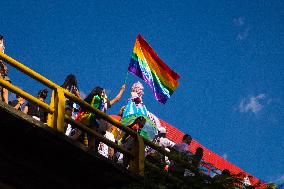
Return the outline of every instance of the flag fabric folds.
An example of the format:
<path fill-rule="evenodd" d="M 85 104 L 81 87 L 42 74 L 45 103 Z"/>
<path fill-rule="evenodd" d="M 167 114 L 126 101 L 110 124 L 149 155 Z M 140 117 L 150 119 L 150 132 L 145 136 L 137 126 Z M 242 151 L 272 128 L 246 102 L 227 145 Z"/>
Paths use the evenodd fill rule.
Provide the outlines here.
<path fill-rule="evenodd" d="M 128 71 L 132 73 L 140 78 L 146 82 L 151 88 L 157 100 L 162 103 L 165 104 L 170 97 L 179 85 L 178 80 L 180 76 L 165 64 L 158 56 L 155 52 L 140 34 L 138 34 L 134 47 L 128 69 Z"/>

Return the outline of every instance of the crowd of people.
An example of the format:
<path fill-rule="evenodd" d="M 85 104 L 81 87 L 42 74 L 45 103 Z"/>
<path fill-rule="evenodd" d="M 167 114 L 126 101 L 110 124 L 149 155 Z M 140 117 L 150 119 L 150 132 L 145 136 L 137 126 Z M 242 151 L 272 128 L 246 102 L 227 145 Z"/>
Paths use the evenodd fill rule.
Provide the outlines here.
<path fill-rule="evenodd" d="M 203 148 L 198 148 L 195 154 L 191 154 L 188 149 L 192 139 L 190 135 L 184 135 L 182 142 L 177 145 L 166 137 L 167 132 L 165 127 L 161 126 L 158 119 L 152 113 L 148 111 L 146 107 L 143 103 L 143 85 L 139 82 L 132 84 L 130 97 L 126 105 L 121 108 L 118 114 L 121 118 L 121 122 L 134 131 L 139 133 L 143 136 L 146 136 L 156 144 L 164 148 L 168 151 L 174 151 L 183 153 L 190 158 L 191 164 L 198 167 L 203 155 Z M 133 138 L 107 122 L 94 113 L 89 111 L 68 99 L 66 99 L 66 104 L 65 111 L 66 115 L 96 131 L 111 141 L 121 145 L 129 151 L 133 150 L 135 142 Z M 114 149 L 99 141 L 92 135 L 73 127 L 69 124 L 65 124 L 65 134 L 72 139 L 78 141 L 87 146 L 88 149 L 98 153 L 122 165 L 127 168 L 129 165 L 129 158 Z M 47 121 L 47 112 L 31 102 L 27 102 L 24 98 L 17 94 L 15 100 L 9 101 L 9 94 L 8 90 L 0 86 L 0 100 L 12 106 L 16 109 L 25 113 L 37 120 L 46 123 Z M 121 99 L 127 85 L 123 84 L 115 98 L 109 99 L 104 88 L 97 86 L 83 100 L 95 108 L 105 113 L 117 102 Z M 158 158 L 161 163 L 157 164 L 162 167 L 167 171 L 177 175 L 179 174 L 188 177 L 198 174 L 191 171 L 176 163 L 167 157 Z M 81 98 L 77 80 L 75 75 L 69 74 L 65 79 L 61 87 L 73 94 L 77 97 Z M 150 148 L 145 148 L 145 156 L 148 161 L 156 163 L 158 152 Z M 11 82 L 8 76 L 8 69 L 6 64 L 0 60 L 0 77 L 6 81 Z M 37 98 L 44 103 L 48 95 L 48 89 L 40 89 L 37 94 Z M 3 36 L 0 35 L 0 50 L 3 54 L 5 49 Z M 155 131 L 150 134 L 147 133 L 146 126 Z"/>

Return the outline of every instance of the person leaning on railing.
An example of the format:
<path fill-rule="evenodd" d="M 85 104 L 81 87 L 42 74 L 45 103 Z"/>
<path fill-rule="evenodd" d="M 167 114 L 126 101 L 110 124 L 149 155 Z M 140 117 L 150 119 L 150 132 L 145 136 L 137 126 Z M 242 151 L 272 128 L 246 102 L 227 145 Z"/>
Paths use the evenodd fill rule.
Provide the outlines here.
<path fill-rule="evenodd" d="M 200 169 L 200 163 L 202 159 L 203 155 L 203 148 L 199 147 L 196 150 L 194 155 L 190 158 L 189 157 L 189 162 L 192 166 L 192 168 L 191 170 L 187 169 L 184 170 L 184 175 L 183 175 L 186 182 L 191 183 L 195 182 L 198 177 L 200 176 L 200 172 L 199 167 Z"/>
<path fill-rule="evenodd" d="M 76 77 L 74 76 L 76 75 L 70 74 L 65 78 L 65 79 L 64 83 L 60 86 L 63 88 L 67 90 L 71 93 L 75 95 L 76 97 L 81 98 Z M 73 105 L 74 103 L 68 99 L 66 101 L 66 111 L 65 113 L 71 117 L 72 115 L 73 109 Z"/>
<path fill-rule="evenodd" d="M 41 121 L 45 123 L 47 122 L 47 114 L 49 114 L 38 106 L 38 105 L 28 102 L 24 108 L 23 112 L 31 116 L 35 119 L 39 121 Z M 37 98 L 42 101 L 44 102 L 47 96 L 48 92 L 47 88 L 42 90 L 38 91 L 38 95 Z"/>
<path fill-rule="evenodd" d="M 176 144 L 171 148 L 169 149 L 173 152 L 177 152 L 188 157 L 192 157 L 192 155 L 190 151 L 188 150 L 189 148 L 189 146 L 192 140 L 192 137 L 190 135 L 186 134 L 183 137 L 182 142 L 178 144 Z M 179 176 L 183 177 L 185 173 L 186 170 L 183 165 L 180 164 L 172 160 L 170 162 L 169 173 L 176 176 Z"/>
<path fill-rule="evenodd" d="M 5 79 L 3 80 L 10 82 L 11 84 L 10 78 L 7 76 L 8 70 L 7 66 L 2 62 L 0 62 L 1 66 L 0 64 L 1 68 L 0 66 L 1 71 L 0 69 L 0 75 L 1 79 Z M 0 88 L 0 101 L 3 101 L 8 104 L 9 100 L 9 93 L 7 89 L 2 87 L 1 85 Z"/>
<path fill-rule="evenodd" d="M 65 89 L 76 96 L 76 97 L 81 98 L 78 86 L 77 80 L 74 74 L 69 74 L 65 79 L 64 83 L 60 86 Z M 75 118 L 74 112 L 75 110 L 74 106 L 76 106 L 76 104 L 70 100 L 68 99 L 66 99 L 65 114 L 69 116 L 70 117 Z M 71 125 L 66 123 L 64 129 L 66 135 L 69 135 L 72 131 L 73 130 L 71 126 Z"/>
<path fill-rule="evenodd" d="M 98 151 L 99 153 L 107 158 L 111 159 L 112 161 L 114 158 L 114 149 L 110 147 L 102 142 L 99 143 Z M 104 137 L 113 142 L 115 142 L 115 139 L 113 134 L 112 133 L 112 125 L 109 123 L 107 123 L 107 127 L 106 134 L 105 133 Z"/>
<path fill-rule="evenodd" d="M 125 84 L 124 84 L 115 98 L 111 100 L 108 99 L 105 90 L 101 87 L 95 87 L 90 93 L 84 100 L 84 101 L 88 103 L 95 108 L 105 113 L 110 107 L 120 99 L 122 95 L 125 90 Z M 85 108 L 81 108 L 75 120 L 80 122 L 95 130 L 101 134 L 104 135 L 106 134 L 107 125 L 103 119 L 101 119 L 94 113 L 84 109 Z M 90 150 L 98 151 L 99 142 L 92 136 L 85 133 L 83 133 L 78 129 L 76 129 L 76 131 L 70 137 L 76 140 L 83 142 L 85 141 L 87 135 L 88 146 Z"/>
<path fill-rule="evenodd" d="M 0 78 L 11 83 L 10 79 L 7 75 L 8 71 L 8 69 L 5 63 L 1 60 L 0 61 Z M 9 100 L 8 98 L 8 94 L 9 94 L 7 89 L 6 89 L 1 86 L 0 87 L 0 101 L 3 101 L 8 104 Z M 0 52 L 4 53 L 5 48 L 4 43 L 4 38 L 1 34 L 0 37 Z"/>
<path fill-rule="evenodd" d="M 16 109 L 20 111 L 22 110 L 22 107 L 25 102 L 25 99 L 20 96 L 17 94 L 16 97 L 16 99 L 9 103 L 9 104 L 15 108 Z"/>
<path fill-rule="evenodd" d="M 168 170 L 168 166 L 170 165 L 170 161 L 169 161 L 168 157 L 165 156 L 161 154 L 155 150 L 151 148 L 149 148 L 146 153 L 146 157 L 145 158 L 152 163 L 157 165 L 159 167 L 164 166 L 162 167 L 166 170 Z M 162 127 L 161 127 L 159 128 L 158 129 L 158 135 L 154 138 L 153 143 L 157 144 L 158 146 L 163 147 L 166 151 L 170 152 L 169 147 L 172 147 L 176 144 L 167 138 L 166 137 L 167 132 L 166 128 Z"/>
<path fill-rule="evenodd" d="M 104 89 L 103 103 L 104 101 L 104 107 L 102 111 L 105 113 L 107 113 L 107 110 L 112 107 L 115 103 L 119 101 L 123 94 L 126 88 L 126 86 L 127 85 L 123 84 L 120 89 L 118 93 L 115 97 L 116 98 L 114 98 L 110 100 L 107 95 Z M 99 129 L 98 131 L 103 135 L 105 135 L 107 129 L 107 125 L 108 125 L 105 120 L 101 119 L 98 119 L 99 125 Z"/>

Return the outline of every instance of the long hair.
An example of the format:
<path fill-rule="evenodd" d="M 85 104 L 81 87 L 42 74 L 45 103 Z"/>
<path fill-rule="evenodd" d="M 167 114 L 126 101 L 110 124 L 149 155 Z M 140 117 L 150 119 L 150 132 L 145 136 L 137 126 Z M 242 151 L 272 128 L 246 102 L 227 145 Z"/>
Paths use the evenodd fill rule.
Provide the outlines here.
<path fill-rule="evenodd" d="M 198 164 L 201 160 L 203 156 L 204 153 L 203 148 L 199 147 L 196 149 L 196 151 L 194 155 L 193 155 L 196 165 L 198 165 Z"/>
<path fill-rule="evenodd" d="M 103 88 L 99 87 L 95 87 L 88 95 L 84 100 L 86 102 L 90 104 L 91 104 L 92 100 L 96 95 L 101 96 L 101 95 L 104 90 Z"/>
<path fill-rule="evenodd" d="M 48 92 L 48 90 L 46 89 L 41 89 L 43 90 L 39 90 L 38 93 L 38 97 L 40 97 L 44 99 L 46 99 Z"/>
<path fill-rule="evenodd" d="M 71 90 L 72 87 L 76 87 L 79 91 L 78 87 L 77 80 L 75 76 L 76 75 L 70 74 L 65 78 L 65 80 L 62 86 L 61 87 L 68 90 Z"/>

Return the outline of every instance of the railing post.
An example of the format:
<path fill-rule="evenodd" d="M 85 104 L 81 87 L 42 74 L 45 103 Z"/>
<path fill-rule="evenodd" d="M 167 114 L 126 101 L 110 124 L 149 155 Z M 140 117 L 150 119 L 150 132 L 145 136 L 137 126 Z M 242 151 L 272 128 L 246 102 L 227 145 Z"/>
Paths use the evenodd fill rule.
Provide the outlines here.
<path fill-rule="evenodd" d="M 53 114 L 49 113 L 47 119 L 47 125 L 50 127 L 54 128 L 54 124 L 53 120 L 55 112 Z M 50 107 L 55 110 L 55 92 L 53 89 L 50 102 Z"/>
<path fill-rule="evenodd" d="M 52 124 L 53 128 L 57 130 L 58 131 L 63 133 L 65 131 L 64 127 L 65 123 L 64 118 L 65 120 L 65 98 L 64 91 L 62 88 L 58 87 L 54 93 L 54 95 L 52 95 L 56 98 L 53 98 L 54 100 L 53 104 L 50 104 L 54 106 L 54 113 L 52 117 Z"/>
<path fill-rule="evenodd" d="M 65 105 L 66 101 L 63 89 L 58 87 L 57 90 L 58 104 L 57 108 L 58 112 L 57 117 L 57 129 L 59 132 L 63 132 L 65 131 L 64 127 L 65 123 Z"/>
<path fill-rule="evenodd" d="M 133 155 L 134 153 L 134 158 L 130 160 L 129 166 L 129 170 L 135 173 L 136 173 L 141 176 L 144 176 L 144 170 L 145 152 L 145 148 L 144 141 L 141 135 L 137 134 L 135 138 L 136 138 L 135 141 L 134 148 L 132 150 Z"/>

